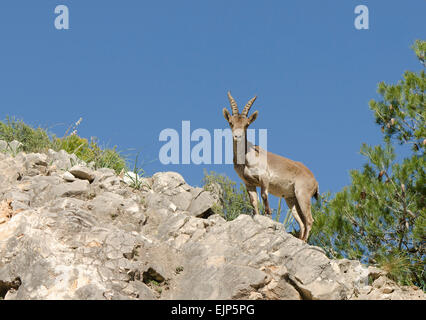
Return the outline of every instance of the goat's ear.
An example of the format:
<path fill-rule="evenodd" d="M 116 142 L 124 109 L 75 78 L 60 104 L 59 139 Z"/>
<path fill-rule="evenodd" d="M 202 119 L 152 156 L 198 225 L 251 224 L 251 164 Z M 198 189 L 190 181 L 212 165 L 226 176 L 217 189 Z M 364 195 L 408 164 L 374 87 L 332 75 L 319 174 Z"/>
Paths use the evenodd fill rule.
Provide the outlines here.
<path fill-rule="evenodd" d="M 223 108 L 223 114 L 225 119 L 229 122 L 229 119 L 231 115 L 230 114 L 228 110 L 226 109 L 228 108 Z"/>
<path fill-rule="evenodd" d="M 249 118 L 249 124 L 253 123 L 256 119 L 258 115 L 258 111 L 255 111 Z"/>

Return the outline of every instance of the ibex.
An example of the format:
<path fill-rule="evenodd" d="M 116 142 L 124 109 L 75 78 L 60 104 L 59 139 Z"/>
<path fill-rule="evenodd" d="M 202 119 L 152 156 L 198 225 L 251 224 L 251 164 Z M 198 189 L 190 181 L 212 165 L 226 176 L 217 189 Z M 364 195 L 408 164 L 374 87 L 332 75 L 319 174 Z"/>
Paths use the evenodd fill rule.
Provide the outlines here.
<path fill-rule="evenodd" d="M 246 105 L 240 115 L 236 102 L 228 91 L 228 98 L 231 106 L 232 116 L 226 108 L 223 109 L 223 115 L 228 122 L 231 128 L 233 137 L 233 157 L 234 167 L 238 175 L 244 182 L 250 198 L 251 203 L 254 208 L 254 214 L 259 214 L 256 186 L 261 188 L 261 196 L 265 207 L 265 211 L 268 215 L 272 214 L 268 200 L 268 194 L 270 193 L 278 197 L 283 197 L 300 227 L 299 238 L 306 242 L 308 238 L 313 222 L 311 211 L 311 197 L 318 199 L 319 191 L 318 183 L 314 177 L 313 173 L 303 164 L 269 152 L 247 141 L 247 129 L 250 124 L 254 122 L 258 115 L 258 111 L 256 111 L 248 118 L 248 114 L 251 107 L 257 97 L 252 98 Z"/>

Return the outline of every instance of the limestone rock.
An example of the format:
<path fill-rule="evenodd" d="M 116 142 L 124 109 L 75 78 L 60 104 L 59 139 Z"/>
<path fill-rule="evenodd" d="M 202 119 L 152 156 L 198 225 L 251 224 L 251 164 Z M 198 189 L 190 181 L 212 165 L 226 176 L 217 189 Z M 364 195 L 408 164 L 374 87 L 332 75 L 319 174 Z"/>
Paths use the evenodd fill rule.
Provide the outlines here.
<path fill-rule="evenodd" d="M 61 197 L 72 197 L 84 195 L 87 195 L 89 191 L 89 182 L 86 180 L 77 180 L 71 183 L 62 184 L 57 186 L 56 187 L 54 191 L 55 195 Z"/>
<path fill-rule="evenodd" d="M 75 166 L 74 166 L 68 170 L 73 176 L 79 179 L 86 180 L 90 182 L 91 183 L 95 179 L 95 175 L 93 174 L 92 170 L 86 167 L 80 166 L 81 165 L 77 165 Z"/>
<path fill-rule="evenodd" d="M 19 142 L 15 140 L 11 141 L 12 142 L 7 142 L 3 140 L 0 140 L 0 153 L 5 153 L 13 155 L 16 155 L 21 149 L 23 145 Z"/>
<path fill-rule="evenodd" d="M 62 176 L 65 181 L 70 182 L 76 181 L 76 177 L 68 171 L 64 172 Z"/>
<path fill-rule="evenodd" d="M 191 203 L 187 209 L 192 216 L 199 217 L 206 217 L 212 214 L 210 210 L 216 202 L 215 198 L 208 192 L 203 190 L 202 188 L 196 188 L 191 192 L 193 196 Z"/>
<path fill-rule="evenodd" d="M 287 233 L 282 225 L 265 216 L 241 215 L 229 223 L 210 209 L 218 203 L 220 190 L 212 192 L 189 186 L 180 174 L 173 172 L 159 172 L 149 178 L 143 177 L 146 187 L 137 190 L 126 183 L 110 169 L 92 169 L 68 153 L 49 150 L 46 154 L 0 153 L 0 299 L 230 299 L 426 299 L 423 291 L 417 288 L 400 286 L 388 278 L 382 270 L 362 265 L 359 261 L 329 259 L 321 248 L 308 245 Z M 4 150 L 4 143 L 0 142 L 0 150 Z"/>

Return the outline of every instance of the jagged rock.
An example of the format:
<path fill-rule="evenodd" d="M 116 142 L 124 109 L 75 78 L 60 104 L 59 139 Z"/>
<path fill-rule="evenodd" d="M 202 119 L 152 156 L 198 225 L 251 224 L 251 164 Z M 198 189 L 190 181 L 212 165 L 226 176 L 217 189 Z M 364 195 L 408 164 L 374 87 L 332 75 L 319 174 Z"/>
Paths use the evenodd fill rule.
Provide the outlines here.
<path fill-rule="evenodd" d="M 371 266 L 368 267 L 369 276 L 373 281 L 380 277 L 381 276 L 386 276 L 387 274 L 388 273 L 378 268 Z"/>
<path fill-rule="evenodd" d="M 86 180 L 90 182 L 91 183 L 95 179 L 95 175 L 93 174 L 92 170 L 86 167 L 80 166 L 81 165 L 77 165 L 75 166 L 74 166 L 68 170 L 73 176 L 79 179 Z"/>
<path fill-rule="evenodd" d="M 152 188 L 147 196 L 147 206 L 153 208 L 169 208 L 172 212 L 179 211 L 187 212 L 191 215 L 197 217 L 207 217 L 213 213 L 211 209 L 218 200 L 209 192 L 201 188 L 193 188 L 188 185 L 180 174 L 173 172 L 161 172 L 153 175 L 152 180 Z"/>
<path fill-rule="evenodd" d="M 48 165 L 47 160 L 48 158 L 46 154 L 34 153 L 23 156 L 25 155 L 24 154 L 20 154 L 20 156 L 25 157 L 25 160 L 24 165 L 27 169 L 27 170 L 35 166 L 42 166 L 47 167 Z"/>
<path fill-rule="evenodd" d="M 159 172 L 154 174 L 152 178 L 153 180 L 152 189 L 154 192 L 170 196 L 177 194 L 181 192 L 190 190 L 190 186 L 186 184 L 185 180 L 183 178 L 179 173 L 173 172 Z"/>
<path fill-rule="evenodd" d="M 197 188 L 192 190 L 192 199 L 191 203 L 187 209 L 192 216 L 199 217 L 206 217 L 214 212 L 209 211 L 216 202 L 215 198 L 208 192 L 201 188 Z"/>
<path fill-rule="evenodd" d="M 9 141 L 8 147 L 12 154 L 14 154 L 18 153 L 18 152 L 22 147 L 23 146 L 22 143 L 15 140 L 14 140 L 10 142 Z"/>
<path fill-rule="evenodd" d="M 76 177 L 68 171 L 64 172 L 62 176 L 65 181 L 70 182 L 76 181 Z"/>
<path fill-rule="evenodd" d="M 11 299 L 276 299 L 426 299 L 423 291 L 413 287 L 401 287 L 388 278 L 382 270 L 347 259 L 329 260 L 321 248 L 311 246 L 286 233 L 283 226 L 267 217 L 242 215 L 229 223 L 210 209 L 218 200 L 214 193 L 189 186 L 180 174 L 172 172 L 161 172 L 148 179 L 144 177 L 147 187 L 136 190 L 126 183 L 110 169 L 92 170 L 64 151 L 56 152 L 50 149 L 46 155 L 18 153 L 15 157 L 0 152 L 0 298 Z"/>
<path fill-rule="evenodd" d="M 0 140 L 0 153 L 5 153 L 13 155 L 16 155 L 21 149 L 23 145 L 19 142 L 15 140 L 11 141 L 12 142 L 7 142 L 3 140 Z"/>
<path fill-rule="evenodd" d="M 61 170 L 66 170 L 70 169 L 73 165 L 80 164 L 84 165 L 83 161 L 79 160 L 75 154 L 68 154 L 66 151 L 62 150 L 58 152 L 53 151 L 55 150 L 49 149 L 47 153 L 48 161 L 48 163 L 50 163 L 52 167 Z"/>
<path fill-rule="evenodd" d="M 407 299 L 414 300 L 424 300 L 425 296 L 424 292 L 418 288 L 413 286 L 398 286 L 395 282 L 388 278 L 384 275 L 381 275 L 373 282 L 371 286 L 366 286 L 360 293 L 356 298 L 360 300 L 372 299 L 377 300 L 403 300 Z"/>
<path fill-rule="evenodd" d="M 61 197 L 72 197 L 84 195 L 87 195 L 90 189 L 89 186 L 89 182 L 86 180 L 77 180 L 71 183 L 61 184 L 55 187 L 55 188 L 54 192 L 56 196 Z"/>
<path fill-rule="evenodd" d="M 27 193 L 15 190 L 11 190 L 11 191 L 5 193 L 4 196 L 7 199 L 11 199 L 13 203 L 13 201 L 18 201 L 28 205 L 30 204 L 30 197 Z"/>

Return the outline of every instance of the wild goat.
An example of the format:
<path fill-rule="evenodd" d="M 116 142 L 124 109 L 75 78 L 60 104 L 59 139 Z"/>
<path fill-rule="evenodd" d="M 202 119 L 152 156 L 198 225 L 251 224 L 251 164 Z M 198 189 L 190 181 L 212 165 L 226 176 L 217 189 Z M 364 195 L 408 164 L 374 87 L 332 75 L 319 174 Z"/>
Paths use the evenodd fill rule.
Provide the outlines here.
<path fill-rule="evenodd" d="M 268 215 L 272 214 L 268 200 L 268 192 L 278 197 L 283 197 L 300 227 L 299 238 L 306 242 L 308 238 L 313 222 L 311 211 L 311 197 L 318 199 L 319 191 L 318 183 L 314 177 L 313 173 L 303 164 L 269 152 L 247 141 L 247 129 L 250 124 L 254 122 L 258 115 L 258 111 L 256 111 L 248 118 L 248 114 L 251 107 L 257 97 L 252 98 L 246 105 L 240 115 L 236 102 L 228 91 L 228 97 L 231 106 L 232 116 L 226 108 L 223 109 L 223 115 L 228 122 L 231 128 L 233 137 L 233 157 L 234 167 L 238 175 L 244 182 L 254 209 L 255 215 L 259 213 L 256 187 L 261 187 L 261 196 L 265 207 L 265 211 Z"/>

